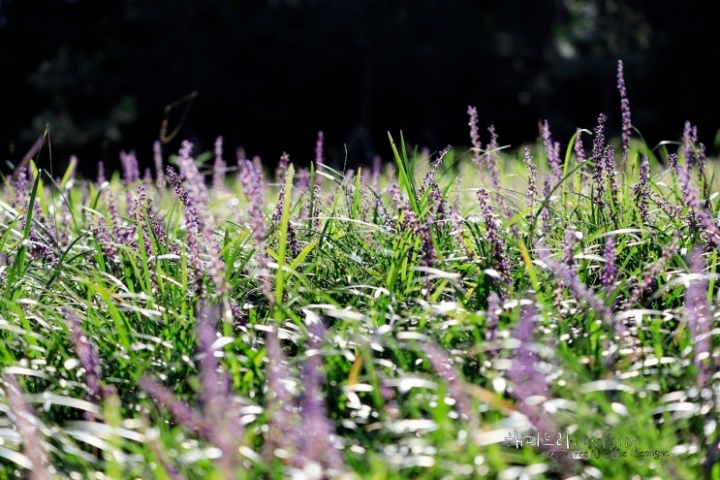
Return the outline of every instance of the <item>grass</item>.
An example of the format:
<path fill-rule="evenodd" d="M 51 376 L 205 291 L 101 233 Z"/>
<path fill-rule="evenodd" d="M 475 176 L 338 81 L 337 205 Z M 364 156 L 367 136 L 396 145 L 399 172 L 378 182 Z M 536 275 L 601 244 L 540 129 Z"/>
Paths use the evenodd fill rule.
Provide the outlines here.
<path fill-rule="evenodd" d="M 0 361 L 4 379 L 0 392 L 0 478 L 499 478 L 718 478 L 716 309 L 717 247 L 712 233 L 718 207 L 715 165 L 691 138 L 653 150 L 638 139 L 606 169 L 597 157 L 579 161 L 574 142 L 598 138 L 586 130 L 571 139 L 557 180 L 544 165 L 553 160 L 540 143 L 530 149 L 542 172 L 535 179 L 538 195 L 528 194 L 529 175 L 522 152 L 493 147 L 446 151 L 427 157 L 391 134 L 394 163 L 386 169 L 338 172 L 317 161 L 310 170 L 290 166 L 273 182 L 249 160 L 230 170 L 221 185 L 205 188 L 207 154 L 192 159 L 187 151 L 163 160 L 182 175 L 174 190 L 159 171 L 147 182 L 130 168 L 106 182 L 83 181 L 70 172 L 59 182 L 35 168 L 5 180 L 0 213 Z M 641 158 L 650 157 L 651 176 L 642 180 Z M 493 167 L 502 185 L 492 185 Z M 680 152 L 674 168 L 671 152 Z"/>

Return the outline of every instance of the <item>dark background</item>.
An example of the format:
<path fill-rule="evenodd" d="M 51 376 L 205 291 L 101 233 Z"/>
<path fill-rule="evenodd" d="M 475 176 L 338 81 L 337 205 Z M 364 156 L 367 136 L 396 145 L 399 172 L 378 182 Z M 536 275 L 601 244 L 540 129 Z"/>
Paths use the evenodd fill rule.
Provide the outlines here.
<path fill-rule="evenodd" d="M 660 140 L 678 140 L 685 120 L 698 124 L 701 138 L 715 153 L 714 140 L 719 127 L 720 41 L 711 1 L 511 0 L 325 0 L 179 0 L 125 1 L 0 0 L 0 162 L 17 164 L 49 121 L 54 163 L 59 166 L 72 154 L 79 155 L 81 167 L 91 174 L 100 158 L 115 167 L 118 149 L 136 149 L 143 164 L 150 164 L 153 141 L 158 138 L 166 106 L 197 90 L 179 135 L 165 146 L 165 153 L 176 153 L 183 137 L 196 143 L 197 150 L 210 150 L 217 135 L 226 137 L 226 157 L 232 161 L 236 145 L 272 164 L 286 150 L 297 164 L 312 161 L 318 129 L 325 132 L 328 160 L 340 166 L 347 144 L 351 163 L 367 163 L 374 153 L 391 158 L 386 132 L 403 130 L 408 141 L 435 150 L 447 144 L 469 145 L 466 106 L 478 106 L 482 140 L 488 142 L 487 125 L 495 123 L 502 144 L 519 145 L 538 136 L 538 120 L 548 118 L 556 140 L 567 141 L 577 126 L 592 128 L 599 112 L 607 113 L 616 134 L 620 118 L 615 76 L 616 61 L 623 58 L 634 123 L 652 146 Z M 188 101 L 171 110 L 169 131 L 178 126 Z"/>

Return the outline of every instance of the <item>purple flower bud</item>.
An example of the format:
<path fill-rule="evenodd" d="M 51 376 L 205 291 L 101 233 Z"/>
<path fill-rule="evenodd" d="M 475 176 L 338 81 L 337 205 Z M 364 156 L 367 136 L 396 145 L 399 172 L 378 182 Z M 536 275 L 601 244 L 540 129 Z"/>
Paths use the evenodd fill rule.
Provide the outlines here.
<path fill-rule="evenodd" d="M 318 135 L 316 144 L 315 155 L 315 160 L 317 165 L 323 165 L 325 160 L 323 152 L 324 144 L 324 136 L 323 131 L 318 131 Z"/>
<path fill-rule="evenodd" d="M 152 173 L 150 168 L 149 167 L 145 169 L 144 173 L 143 182 L 145 186 L 145 188 L 149 189 L 152 186 L 153 182 Z"/>
<path fill-rule="evenodd" d="M 123 170 L 123 177 L 125 181 L 125 185 L 128 185 L 140 179 L 139 164 L 136 156 L 134 151 L 131 151 L 128 153 L 121 151 L 120 156 L 121 165 Z"/>
<path fill-rule="evenodd" d="M 324 135 L 322 131 L 318 131 L 318 133 L 315 151 L 315 159 L 316 181 L 318 185 L 322 186 L 323 179 L 322 175 L 317 174 L 324 169 L 325 160 L 323 151 L 324 147 Z"/>
<path fill-rule="evenodd" d="M 104 163 L 101 161 L 98 162 L 97 174 L 97 178 L 98 184 L 99 186 L 103 184 L 106 180 L 105 175 Z"/>
<path fill-rule="evenodd" d="M 585 160 L 585 155 L 584 146 L 582 140 L 582 131 L 579 127 L 576 131 L 576 135 L 575 139 L 574 150 L 576 157 L 577 163 L 583 163 Z"/>
<path fill-rule="evenodd" d="M 277 169 L 276 176 L 278 182 L 284 182 L 286 178 L 286 174 L 290 161 L 289 153 L 283 152 L 280 158 Z"/>
<path fill-rule="evenodd" d="M 236 149 L 236 158 L 238 162 L 239 165 L 242 161 L 247 160 L 247 158 L 246 153 L 244 148 L 242 146 L 238 146 Z"/>
<path fill-rule="evenodd" d="M 619 59 L 617 67 L 617 87 L 620 95 L 621 101 L 622 127 L 623 160 L 626 163 L 629 156 L 629 151 L 632 127 L 630 106 L 624 77 L 623 66 L 623 61 Z"/>
<path fill-rule="evenodd" d="M 478 115 L 476 107 L 469 106 L 467 111 L 469 116 L 470 135 L 472 147 L 471 149 L 473 152 L 473 162 L 479 167 L 481 160 L 481 145 L 479 133 L 478 122 Z"/>

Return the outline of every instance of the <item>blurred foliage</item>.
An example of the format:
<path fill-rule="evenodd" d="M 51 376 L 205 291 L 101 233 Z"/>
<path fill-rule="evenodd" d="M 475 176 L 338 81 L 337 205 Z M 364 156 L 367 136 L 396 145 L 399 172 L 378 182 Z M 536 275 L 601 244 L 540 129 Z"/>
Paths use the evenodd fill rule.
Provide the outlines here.
<path fill-rule="evenodd" d="M 59 159 L 75 152 L 92 163 L 101 158 L 113 162 L 120 147 L 138 149 L 142 161 L 150 158 L 151 142 L 157 138 L 166 106 L 196 89 L 200 93 L 177 139 L 166 148 L 175 151 L 181 138 L 189 138 L 208 150 L 217 134 L 272 163 L 285 149 L 301 163 L 312 159 L 316 130 L 325 130 L 327 157 L 341 164 L 347 143 L 351 161 L 366 162 L 374 152 L 389 157 L 383 131 L 403 129 L 410 140 L 436 149 L 448 143 L 467 144 L 461 133 L 467 104 L 478 104 L 481 124 L 495 123 L 503 143 L 518 143 L 536 138 L 538 119 L 548 118 L 558 138 L 567 138 L 576 126 L 591 127 L 601 110 L 613 120 L 619 117 L 613 72 L 616 59 L 624 59 L 634 123 L 652 141 L 674 138 L 677 119 L 687 118 L 698 124 L 707 144 L 716 133 L 718 98 L 711 95 L 720 76 L 716 62 L 708 61 L 707 52 L 717 51 L 718 39 L 711 27 L 710 2 L 583 0 L 524 1 L 418 0 L 323 0 L 157 0 L 149 3 L 129 0 L 0 2 L 0 73 L 3 77 L 0 104 L 6 106 L 0 119 L 0 153 L 15 163 L 49 121 L 52 128 L 53 149 Z M 182 115 L 180 108 L 170 112 L 171 129 Z"/>

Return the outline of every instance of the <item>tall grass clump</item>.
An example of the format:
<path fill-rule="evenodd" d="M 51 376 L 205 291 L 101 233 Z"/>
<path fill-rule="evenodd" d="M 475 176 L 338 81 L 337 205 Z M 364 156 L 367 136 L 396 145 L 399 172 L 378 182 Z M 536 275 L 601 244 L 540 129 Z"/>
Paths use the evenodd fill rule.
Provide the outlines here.
<path fill-rule="evenodd" d="M 720 242 L 716 166 L 689 120 L 676 137 L 655 148 L 644 143 L 631 117 L 629 95 L 634 88 L 617 64 L 618 112 L 597 112 L 597 125 L 583 125 L 568 142 L 554 135 L 547 120 L 540 123 L 538 144 L 504 148 L 494 127 L 480 126 L 476 107 L 468 107 L 469 144 L 432 152 L 416 148 L 394 133 L 388 134 L 393 158 L 338 171 L 325 155 L 323 132 L 318 133 L 315 151 L 283 154 L 275 172 L 237 147 L 235 161 L 220 137 L 211 152 L 199 152 L 187 141 L 178 146 L 156 143 L 152 151 L 121 154 L 122 172 L 106 172 L 100 163 L 97 181 L 79 178 L 77 158 L 58 180 L 31 161 L 4 178 L 0 207 L 0 478 L 316 479 L 393 478 L 718 478 L 718 253 Z M 155 166 L 141 178 L 140 164 Z M 609 121 L 619 112 L 620 126 Z"/>

